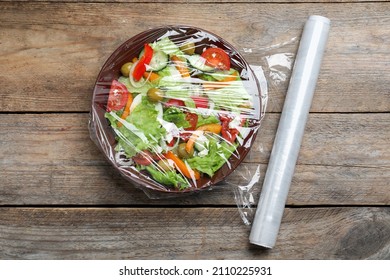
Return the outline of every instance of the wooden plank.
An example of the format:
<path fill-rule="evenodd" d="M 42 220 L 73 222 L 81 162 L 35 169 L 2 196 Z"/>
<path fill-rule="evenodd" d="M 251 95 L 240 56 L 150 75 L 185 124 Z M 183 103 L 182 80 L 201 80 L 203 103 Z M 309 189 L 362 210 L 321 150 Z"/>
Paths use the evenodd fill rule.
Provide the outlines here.
<path fill-rule="evenodd" d="M 248 243 L 250 227 L 244 225 L 235 209 L 219 208 L 114 208 L 110 209 L 82 208 L 0 208 L 0 259 L 390 259 L 390 208 L 354 207 L 348 208 L 320 208 L 286 209 L 284 215 L 276 246 L 269 251 Z"/>
<path fill-rule="evenodd" d="M 390 159 L 389 141 L 390 137 L 390 133 L 387 128 L 390 124 L 390 114 L 312 114 L 309 115 L 298 160 L 299 164 L 327 165 L 334 166 L 344 166 L 389 167 Z M 264 159 L 268 159 L 270 154 L 279 119 L 280 114 L 268 114 L 264 118 L 260 128 L 260 132 L 253 149 L 259 153 L 252 153 L 250 158 L 246 161 L 255 162 L 264 162 Z"/>
<path fill-rule="evenodd" d="M 210 192 L 173 200 L 149 200 L 142 191 L 136 189 L 115 172 L 91 140 L 87 130 L 88 114 L 0 114 L 0 153 L 2 157 L 0 164 L 0 205 L 32 204 L 37 205 L 91 205 L 96 204 L 111 205 L 168 205 L 172 204 L 189 205 L 235 205 L 233 194 L 234 186 L 248 184 L 256 169 L 260 166 L 260 180 L 254 187 L 255 202 L 260 191 L 277 125 L 279 114 L 267 114 L 262 125 L 261 130 L 250 155 L 240 169 L 228 179 L 229 185 L 223 185 Z M 382 128 L 389 127 L 390 114 L 311 114 L 308 123 L 288 201 L 288 205 L 388 205 L 390 201 L 389 187 L 390 179 L 389 131 Z"/>
<path fill-rule="evenodd" d="M 129 5 L 122 3 L 89 3 L 3 2 L 0 8 L 0 26 L 2 41 L 0 45 L 0 111 L 18 111 L 28 112 L 47 111 L 89 111 L 91 95 L 95 79 L 104 61 L 116 47 L 132 36 L 146 29 L 167 24 L 176 24 L 180 22 L 204 28 L 221 35 L 242 50 L 246 48 L 252 52 L 244 53 L 250 63 L 262 65 L 265 69 L 269 68 L 267 57 L 271 55 L 294 54 L 297 48 L 303 24 L 309 14 L 321 14 L 332 19 L 332 28 L 311 112 L 390 112 L 389 75 L 384 75 L 389 64 L 389 31 L 388 26 L 390 3 L 354 3 L 318 5 L 313 3 L 299 4 L 283 4 L 239 3 L 226 5 L 207 3 L 198 4 L 156 3 L 136 3 Z M 270 98 L 268 111 L 280 113 L 285 95 L 289 74 L 282 79 L 270 80 Z M 162 16 L 156 16 L 156 11 L 164 11 Z M 235 17 L 234 23 L 227 19 Z"/>
<path fill-rule="evenodd" d="M 3 144 L 0 148 L 5 160 L 5 165 L 18 164 L 26 166 L 45 163 L 61 163 L 75 166 L 103 164 L 105 160 L 101 157 L 90 138 L 87 127 L 89 114 L 0 114 L 1 139 Z M 310 114 L 306 128 L 299 158 L 299 164 L 339 166 L 389 167 L 390 163 L 389 145 L 390 131 L 382 128 L 389 127 L 390 119 L 390 114 Z M 262 122 L 258 136 L 255 141 L 250 155 L 246 160 L 247 162 L 266 163 L 270 153 L 280 114 L 267 114 Z M 20 147 L 29 147 L 26 150 Z"/>
<path fill-rule="evenodd" d="M 41 165 L 22 169 L 15 166 L 3 168 L 0 195 L 0 205 L 145 205 L 235 205 L 241 201 L 235 200 L 234 191 L 239 191 L 238 186 L 245 186 L 249 185 L 250 178 L 254 177 L 256 169 L 260 166 L 260 178 L 250 190 L 243 193 L 245 198 L 254 197 L 252 207 L 256 205 L 261 189 L 267 165 L 243 164 L 240 168 L 243 173 L 235 173 L 228 178 L 226 182 L 222 183 L 211 190 L 189 196 L 185 196 L 170 198 L 161 198 L 156 194 L 145 194 L 115 172 L 112 167 L 103 165 L 78 166 L 58 165 L 49 166 Z M 389 205 L 390 201 L 389 187 L 390 173 L 388 168 L 380 168 L 336 166 L 297 165 L 286 205 L 304 206 L 317 205 Z"/>
<path fill-rule="evenodd" d="M 78 2 L 84 2 L 91 3 L 89 2 L 98 3 L 138 3 L 141 1 L 133 0 L 92 0 L 94 1 L 86 0 L 81 1 L 77 0 L 62 0 L 61 2 L 71 3 Z M 189 2 L 185 0 L 153 0 L 145 1 L 145 0 L 141 2 L 149 3 L 147 2 L 154 3 L 175 3 L 184 4 Z M 315 2 L 322 3 L 345 3 L 345 2 L 349 3 L 353 2 L 357 3 L 361 2 L 365 2 L 368 0 L 323 0 Z M 233 2 L 240 3 L 276 3 L 272 0 L 237 0 Z M 303 3 L 312 2 L 312 0 L 292 0 L 294 1 L 286 0 L 278 0 L 276 4 L 283 3 Z M 60 2 L 57 0 L 17 0 L 16 2 Z M 225 4 L 229 4 L 233 1 L 229 0 L 214 0 L 214 3 Z M 209 3 L 211 0 L 192 0 L 191 3 Z M 376 0 L 370 2 L 385 2 L 389 0 Z M 7 2 L 10 0 L 0 0 L 0 2 Z"/>

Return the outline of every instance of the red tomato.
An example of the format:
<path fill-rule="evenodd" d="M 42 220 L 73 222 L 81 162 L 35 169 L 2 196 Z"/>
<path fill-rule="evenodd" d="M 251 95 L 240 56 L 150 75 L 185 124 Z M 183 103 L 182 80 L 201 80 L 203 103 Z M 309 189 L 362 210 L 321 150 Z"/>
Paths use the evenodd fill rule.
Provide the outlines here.
<path fill-rule="evenodd" d="M 139 81 L 143 75 L 146 71 L 146 64 L 147 66 L 150 62 L 153 56 L 153 49 L 147 44 L 145 44 L 144 47 L 144 53 L 142 57 L 140 59 L 135 66 L 133 73 L 134 74 L 132 74 L 135 81 Z"/>
<path fill-rule="evenodd" d="M 181 131 L 180 134 L 181 141 L 182 140 L 185 142 L 187 142 L 190 138 L 192 136 L 193 132 L 187 131 L 189 132 L 183 131 Z"/>
<path fill-rule="evenodd" d="M 195 130 L 198 122 L 198 115 L 194 113 L 188 113 L 190 112 L 186 113 L 186 119 L 189 123 L 190 125 L 191 126 L 184 129 L 190 131 L 191 131 Z"/>
<path fill-rule="evenodd" d="M 208 108 L 208 99 L 207 97 L 193 96 L 194 97 L 190 97 L 192 98 L 194 102 L 196 107 L 199 108 Z"/>
<path fill-rule="evenodd" d="M 132 158 L 134 161 L 136 163 L 140 165 L 148 165 L 153 164 L 151 163 L 160 159 L 160 158 L 158 155 L 154 154 L 147 150 L 145 150 L 140 152 Z"/>
<path fill-rule="evenodd" d="M 174 138 L 168 143 L 166 144 L 170 147 L 173 147 L 177 140 L 178 139 Z"/>
<path fill-rule="evenodd" d="M 229 142 L 232 143 L 236 140 L 237 135 L 239 134 L 239 130 L 235 128 L 229 128 L 229 124 L 232 120 L 232 117 L 231 117 L 227 115 L 223 114 L 219 116 L 222 124 L 222 128 L 221 133 L 222 137 Z M 244 125 L 246 121 L 245 118 L 241 118 L 241 122 L 240 125 L 242 126 Z"/>
<path fill-rule="evenodd" d="M 180 107 L 184 107 L 185 105 L 184 101 L 177 99 L 170 99 L 164 104 L 169 107 L 171 106 Z"/>
<path fill-rule="evenodd" d="M 113 80 L 110 89 L 107 105 L 107 110 L 108 112 L 113 111 L 111 110 L 116 111 L 122 109 L 126 104 L 128 97 L 129 92 L 128 91 L 125 85 L 121 83 L 116 80 Z"/>
<path fill-rule="evenodd" d="M 235 140 L 239 132 L 237 129 L 233 129 L 229 128 L 229 123 L 227 122 L 223 122 L 222 124 L 222 128 L 221 133 L 222 137 L 230 143 L 233 143 Z"/>
<path fill-rule="evenodd" d="M 229 56 L 223 49 L 214 47 L 216 48 L 209 48 L 204 51 L 201 55 L 202 57 L 206 59 L 206 65 L 223 70 L 229 70 L 230 68 L 230 58 Z"/>

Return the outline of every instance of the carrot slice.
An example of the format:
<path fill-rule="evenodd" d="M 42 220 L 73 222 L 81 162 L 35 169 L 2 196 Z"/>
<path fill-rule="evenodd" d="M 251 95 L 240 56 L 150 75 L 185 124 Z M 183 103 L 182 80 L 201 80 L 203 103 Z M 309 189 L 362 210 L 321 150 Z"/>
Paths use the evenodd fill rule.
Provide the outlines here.
<path fill-rule="evenodd" d="M 133 101 L 133 97 L 131 93 L 129 93 L 128 96 L 127 102 L 121 116 L 122 121 L 123 120 L 125 120 L 130 113 L 130 108 Z M 120 122 L 116 125 L 119 127 L 120 127 L 124 124 L 121 122 Z"/>
<path fill-rule="evenodd" d="M 216 134 L 220 134 L 222 129 L 222 125 L 218 124 L 206 124 L 197 128 L 191 136 L 189 140 L 187 142 L 185 148 L 187 152 L 190 152 L 192 150 L 195 143 L 196 139 L 202 135 L 204 131 L 211 132 Z"/>
<path fill-rule="evenodd" d="M 151 82 L 153 82 L 157 81 L 160 77 L 157 73 L 151 72 L 145 72 L 143 75 L 143 77 Z"/>
<path fill-rule="evenodd" d="M 186 77 L 190 77 L 190 72 L 185 62 L 180 59 L 180 58 L 175 55 L 173 55 L 172 57 L 171 55 L 171 60 L 174 62 L 176 69 L 180 72 L 181 76 L 185 78 Z"/>
<path fill-rule="evenodd" d="M 168 151 L 165 155 L 166 158 L 172 160 L 174 163 L 176 167 L 185 177 L 190 178 L 188 179 L 195 178 L 197 181 L 200 177 L 200 173 L 196 170 L 189 169 L 185 163 L 173 153 L 170 151 Z"/>

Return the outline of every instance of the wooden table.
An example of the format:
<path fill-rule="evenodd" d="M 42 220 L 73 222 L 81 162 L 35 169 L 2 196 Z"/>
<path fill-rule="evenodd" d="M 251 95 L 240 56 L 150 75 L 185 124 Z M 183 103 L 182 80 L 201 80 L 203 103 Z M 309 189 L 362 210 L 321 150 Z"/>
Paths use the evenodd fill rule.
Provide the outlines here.
<path fill-rule="evenodd" d="M 302 1 L 270 3 L 263 1 L 210 2 L 201 0 L 181 1 L 85 1 L 0 1 L 0 259 L 390 259 L 390 3 L 386 1 L 324 1 L 320 3 L 306 3 Z M 304 22 L 313 13 L 331 18 L 332 26 L 294 177 L 275 249 L 267 250 L 248 243 L 250 228 L 241 220 L 231 187 L 216 188 L 211 191 L 175 199 L 152 200 L 117 174 L 90 139 L 87 125 L 95 79 L 105 60 L 125 40 L 146 29 L 167 24 L 183 24 L 197 26 L 218 34 L 234 45 L 259 50 L 252 54 L 246 53 L 249 63 L 263 65 L 269 53 L 296 53 Z M 267 111 L 254 147 L 257 152 L 243 163 L 250 169 L 261 165 L 261 178 L 256 191 L 260 191 L 287 88 L 287 81 L 275 86 L 271 79 Z"/>

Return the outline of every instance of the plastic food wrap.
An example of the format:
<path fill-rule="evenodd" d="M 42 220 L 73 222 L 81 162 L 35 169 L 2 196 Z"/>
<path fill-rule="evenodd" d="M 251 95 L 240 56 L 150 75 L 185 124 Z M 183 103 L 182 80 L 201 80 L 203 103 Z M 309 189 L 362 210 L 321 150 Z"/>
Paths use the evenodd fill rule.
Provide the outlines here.
<path fill-rule="evenodd" d="M 260 187 L 258 183 L 261 176 L 259 163 L 249 167 L 241 164 L 252 148 L 252 153 L 261 153 L 261 144 L 253 148 L 257 134 L 261 133 L 260 124 L 265 112 L 269 88 L 278 87 L 288 79 L 293 54 L 289 53 L 278 53 L 278 46 L 258 48 L 240 46 L 237 49 L 220 37 L 202 29 L 184 26 L 165 26 L 140 33 L 123 43 L 108 59 L 103 66 L 97 78 L 93 95 L 89 126 L 91 137 L 115 169 L 134 186 L 139 187 L 151 198 L 175 197 L 203 190 L 209 190 L 215 186 L 232 188 L 238 208 L 245 224 L 250 224 Z M 251 60 L 249 65 L 244 56 L 250 58 L 254 55 L 256 60 Z M 288 43 L 295 42 L 292 38 Z"/>
<path fill-rule="evenodd" d="M 180 194 L 206 189 L 224 179 L 238 166 L 248 153 L 255 139 L 263 112 L 260 85 L 248 63 L 234 47 L 219 37 L 201 29 L 181 26 L 168 26 L 147 31 L 130 39 L 118 48 L 105 63 L 96 81 L 93 97 L 90 126 L 91 136 L 117 170 L 127 179 L 144 190 L 151 196 L 156 197 L 158 193 Z"/>
<path fill-rule="evenodd" d="M 321 64 L 322 59 L 329 33 L 330 25 L 330 19 L 320 16 L 314 15 L 309 17 L 304 27 L 288 89 L 273 146 L 258 206 L 254 220 L 250 236 L 250 242 L 264 247 L 271 248 L 275 245 L 284 210 L 298 155 L 310 109 Z"/>

